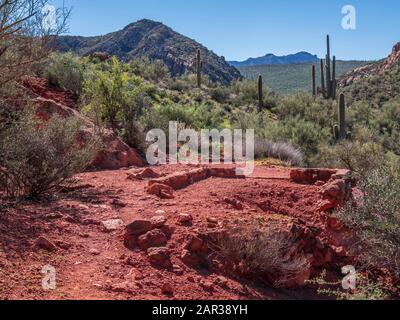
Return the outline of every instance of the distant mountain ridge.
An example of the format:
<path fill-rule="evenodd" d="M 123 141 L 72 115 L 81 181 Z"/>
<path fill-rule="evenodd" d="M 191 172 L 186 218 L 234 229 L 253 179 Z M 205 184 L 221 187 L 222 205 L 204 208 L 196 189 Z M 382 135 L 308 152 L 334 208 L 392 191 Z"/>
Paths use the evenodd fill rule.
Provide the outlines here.
<path fill-rule="evenodd" d="M 250 58 L 244 61 L 228 61 L 229 64 L 235 67 L 255 66 L 262 65 L 268 65 L 289 64 L 302 63 L 319 62 L 319 58 L 315 55 L 302 51 L 304 52 L 300 52 L 293 54 L 282 56 L 277 56 L 273 54 L 268 54 L 264 56 L 256 58 Z"/>
<path fill-rule="evenodd" d="M 203 62 L 203 73 L 209 77 L 212 81 L 224 84 L 228 84 L 235 80 L 243 78 L 240 73 L 235 67 L 228 64 L 223 57 L 217 55 L 202 45 L 191 39 L 176 32 L 162 23 L 146 19 L 143 19 L 127 26 L 122 30 L 101 36 L 90 37 L 72 36 L 62 36 L 58 37 L 56 46 L 59 51 L 66 52 L 72 51 L 80 55 L 89 55 L 98 52 L 102 52 L 117 56 L 120 60 L 128 61 L 136 58 L 147 57 L 152 60 L 162 60 L 167 66 L 172 76 L 177 76 L 195 72 L 196 51 L 200 48 Z"/>

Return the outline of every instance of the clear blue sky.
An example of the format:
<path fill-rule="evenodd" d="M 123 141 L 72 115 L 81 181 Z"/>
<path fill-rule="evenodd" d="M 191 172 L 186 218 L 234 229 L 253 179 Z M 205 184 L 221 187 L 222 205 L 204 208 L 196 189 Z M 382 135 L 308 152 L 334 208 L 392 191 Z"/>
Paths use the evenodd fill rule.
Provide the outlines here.
<path fill-rule="evenodd" d="M 241 60 L 270 53 L 281 55 L 304 51 L 322 56 L 325 49 L 324 36 L 329 33 L 332 38 L 332 51 L 340 59 L 379 59 L 387 56 L 396 42 L 400 41 L 400 0 L 394 0 L 269 0 L 68 0 L 64 0 L 65 5 L 73 7 L 69 33 L 73 35 L 99 35 L 118 30 L 130 23 L 143 18 L 151 19 L 162 22 L 177 31 L 201 43 L 229 60 Z M 357 10 L 357 29 L 352 31 L 343 30 L 341 26 L 342 6 L 352 4 Z M 53 0 L 56 5 L 62 3 L 63 0 Z"/>

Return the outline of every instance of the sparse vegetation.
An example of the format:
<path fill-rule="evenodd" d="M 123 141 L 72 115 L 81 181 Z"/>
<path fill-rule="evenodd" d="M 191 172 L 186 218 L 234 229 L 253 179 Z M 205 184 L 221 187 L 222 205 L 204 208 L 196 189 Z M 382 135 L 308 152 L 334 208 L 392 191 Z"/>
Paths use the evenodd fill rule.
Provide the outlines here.
<path fill-rule="evenodd" d="M 246 276 L 253 276 L 276 287 L 282 287 L 294 281 L 300 274 L 309 269 L 309 263 L 305 256 L 301 254 L 293 255 L 289 254 L 296 246 L 294 237 L 290 234 L 285 232 L 278 226 L 273 224 L 266 226 L 261 223 L 254 222 L 252 225 L 239 227 L 232 235 L 219 239 L 215 245 L 216 253 L 222 257 L 238 272 Z"/>
<path fill-rule="evenodd" d="M 78 143 L 80 123 L 77 119 L 63 119 L 58 116 L 51 118 L 45 126 L 30 112 L 23 112 L 10 126 L 1 132 L 0 141 L 0 189 L 5 191 L 9 197 L 21 197 L 36 198 L 54 190 L 63 183 L 68 181 L 75 174 L 85 169 L 92 160 L 97 150 L 98 142 L 94 140 Z"/>
<path fill-rule="evenodd" d="M 389 270 L 394 276 L 396 281 L 400 281 L 400 185 L 400 181 L 397 168 L 393 173 L 393 169 L 387 167 L 377 166 L 361 179 L 359 183 L 359 187 L 364 196 L 358 200 L 357 206 L 352 203 L 347 204 L 344 208 L 336 213 L 337 217 L 355 230 L 360 240 L 357 247 L 353 248 L 354 253 L 361 257 L 364 268 L 368 269 L 372 266 L 377 266 Z"/>

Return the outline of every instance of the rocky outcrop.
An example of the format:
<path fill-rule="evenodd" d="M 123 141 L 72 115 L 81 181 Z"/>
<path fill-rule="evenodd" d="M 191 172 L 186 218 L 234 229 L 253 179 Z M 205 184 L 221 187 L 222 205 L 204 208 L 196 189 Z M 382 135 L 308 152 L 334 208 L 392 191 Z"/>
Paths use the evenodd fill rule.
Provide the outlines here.
<path fill-rule="evenodd" d="M 338 82 L 339 86 L 343 87 L 347 87 L 360 80 L 387 70 L 389 70 L 400 64 L 400 43 L 397 43 L 393 48 L 391 54 L 385 60 L 374 63 L 355 69 L 341 77 Z"/>

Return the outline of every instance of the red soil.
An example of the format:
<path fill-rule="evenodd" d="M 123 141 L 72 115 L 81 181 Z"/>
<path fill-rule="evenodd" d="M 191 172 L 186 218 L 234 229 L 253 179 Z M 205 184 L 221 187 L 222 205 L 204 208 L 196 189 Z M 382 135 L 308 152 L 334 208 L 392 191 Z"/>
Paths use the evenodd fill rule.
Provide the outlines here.
<path fill-rule="evenodd" d="M 257 167 L 253 176 L 245 179 L 227 179 L 211 177 L 174 192 L 174 199 L 161 199 L 146 192 L 147 180 L 127 180 L 128 172 L 124 170 L 78 174 L 78 187 L 67 189 L 50 200 L 42 203 L 22 203 L 15 207 L 4 202 L 0 204 L 0 299 L 283 299 L 309 297 L 310 292 L 306 289 L 287 291 L 268 289 L 239 278 L 204 270 L 196 270 L 185 265 L 180 258 L 189 237 L 210 229 L 209 217 L 220 225 L 236 224 L 242 221 L 268 217 L 301 219 L 308 227 L 321 229 L 320 238 L 334 246 L 343 245 L 344 233 L 329 228 L 330 222 L 325 213 L 319 212 L 322 186 L 298 184 L 289 181 L 290 169 Z M 166 223 L 173 232 L 167 246 L 170 252 L 173 270 L 166 270 L 153 267 L 144 251 L 127 249 L 123 243 L 124 229 L 106 233 L 101 221 L 121 218 L 126 226 L 136 218 L 150 218 L 163 214 L 167 219 Z M 53 291 L 44 291 L 41 286 L 41 270 L 44 265 L 53 265 L 57 271 L 57 288 Z M 191 170 L 192 166 L 158 166 L 153 170 L 162 175 Z M 56 250 L 48 251 L 35 247 L 35 242 L 41 235 L 56 245 Z M 190 214 L 193 218 L 193 225 L 181 225 L 178 220 L 178 214 Z M 164 294 L 165 285 L 172 285 L 173 295 Z"/>

